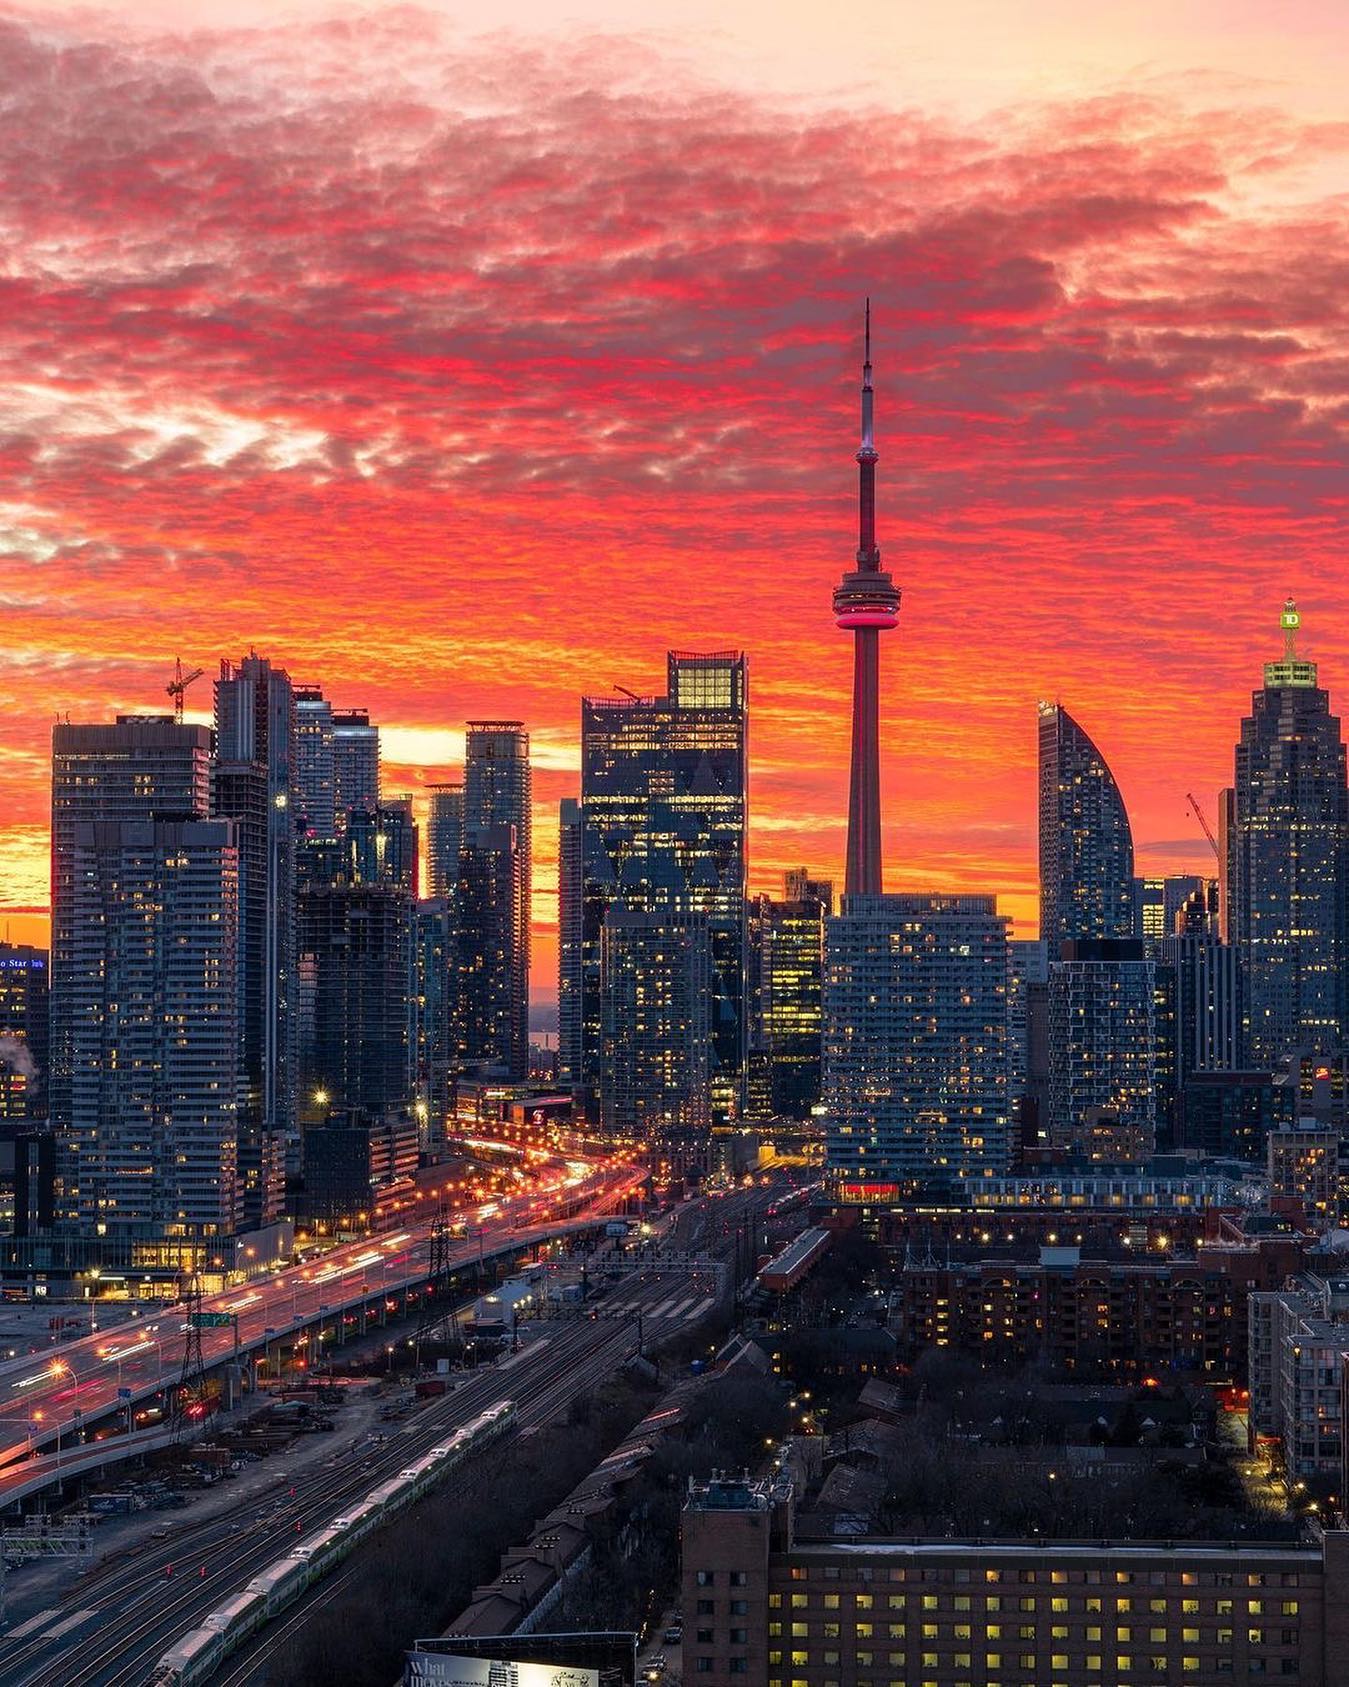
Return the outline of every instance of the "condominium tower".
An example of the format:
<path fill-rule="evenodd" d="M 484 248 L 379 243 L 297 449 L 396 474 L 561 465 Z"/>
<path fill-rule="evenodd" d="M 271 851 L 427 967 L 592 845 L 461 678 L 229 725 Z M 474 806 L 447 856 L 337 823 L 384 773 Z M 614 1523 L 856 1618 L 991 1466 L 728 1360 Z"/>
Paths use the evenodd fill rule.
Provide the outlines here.
<path fill-rule="evenodd" d="M 1131 828 L 1120 791 L 1103 756 L 1081 726 L 1059 704 L 1039 704 L 1039 847 L 1041 934 L 1048 941 L 1051 960 L 1058 955 L 1062 942 L 1083 939 L 1129 939 L 1135 930 L 1134 855 Z"/>

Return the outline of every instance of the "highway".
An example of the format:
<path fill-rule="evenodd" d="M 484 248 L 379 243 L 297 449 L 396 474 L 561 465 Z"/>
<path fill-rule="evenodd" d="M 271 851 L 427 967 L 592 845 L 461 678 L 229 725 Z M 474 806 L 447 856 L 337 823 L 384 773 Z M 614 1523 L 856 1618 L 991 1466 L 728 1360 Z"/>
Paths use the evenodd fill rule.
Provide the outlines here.
<path fill-rule="evenodd" d="M 472 1375 L 450 1395 L 420 1410 L 375 1450 L 346 1456 L 296 1477 L 294 1489 L 239 1529 L 240 1516 L 184 1524 L 156 1548 L 80 1581 L 64 1608 L 15 1641 L 0 1643 L 0 1677 L 8 1687 L 139 1687 L 160 1655 L 253 1576 L 286 1553 L 291 1540 L 330 1519 L 495 1401 L 513 1398 L 519 1407 L 522 1433 L 553 1419 L 575 1395 L 598 1384 L 636 1347 L 636 1317 L 642 1315 L 644 1340 L 658 1340 L 707 1313 L 715 1302 L 715 1271 L 694 1268 L 684 1274 L 638 1268 L 586 1306 L 598 1316 L 542 1325 L 520 1352 Z M 236 1665 L 225 1665 L 225 1680 L 246 1679 L 287 1635 L 295 1618 L 283 1616 Z M 328 1598 L 358 1568 L 352 1564 L 314 1590 L 316 1599 Z"/>
<path fill-rule="evenodd" d="M 106 1334 L 81 1337 L 55 1351 L 12 1361 L 0 1369 L 0 1509 L 34 1473 L 22 1467 L 38 1449 L 174 1385 L 181 1372 L 188 1309 L 180 1303 Z M 429 1220 L 398 1232 L 342 1245 L 305 1264 L 202 1299 L 202 1311 L 230 1315 L 230 1325 L 201 1329 L 202 1356 L 208 1369 L 226 1362 L 235 1351 L 236 1326 L 240 1353 L 256 1352 L 308 1326 L 378 1302 L 426 1279 L 431 1230 Z M 542 1172 L 528 1192 L 502 1198 L 451 1216 L 473 1232 L 449 1247 L 450 1267 L 467 1265 L 491 1252 L 526 1245 L 581 1226 L 615 1207 L 640 1184 L 645 1174 L 635 1167 L 572 1163 Z"/>

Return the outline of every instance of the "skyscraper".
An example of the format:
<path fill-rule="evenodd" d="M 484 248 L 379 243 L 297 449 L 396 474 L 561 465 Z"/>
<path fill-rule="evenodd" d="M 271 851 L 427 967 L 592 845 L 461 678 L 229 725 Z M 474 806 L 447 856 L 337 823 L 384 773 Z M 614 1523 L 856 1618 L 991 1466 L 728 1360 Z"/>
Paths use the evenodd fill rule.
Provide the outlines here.
<path fill-rule="evenodd" d="M 1128 939 L 1134 934 L 1133 841 L 1128 817 L 1119 789 L 1103 756 L 1079 724 L 1059 704 L 1039 704 L 1039 839 L 1041 934 L 1049 943 L 1051 960 L 1064 942 L 1085 939 Z"/>
<path fill-rule="evenodd" d="M 338 832 L 345 830 L 346 818 L 352 811 L 373 809 L 378 805 L 381 793 L 381 752 L 379 727 L 371 723 L 367 709 L 334 711 L 332 718 L 333 770 L 335 827 Z"/>
<path fill-rule="evenodd" d="M 1156 943 L 1175 934 L 1178 918 L 1191 898 L 1204 887 L 1205 882 L 1199 875 L 1138 876 L 1134 880 L 1135 914 L 1134 935 L 1149 943 Z"/>
<path fill-rule="evenodd" d="M 879 762 L 879 632 L 897 625 L 900 595 L 889 574 L 881 571 L 875 528 L 875 466 L 878 459 L 874 438 L 869 299 L 866 308 L 862 400 L 862 439 L 855 457 L 859 465 L 859 535 L 855 569 L 844 576 L 832 599 L 836 624 L 854 635 L 854 668 L 850 784 L 845 895 L 879 895 L 882 890 Z"/>
<path fill-rule="evenodd" d="M 299 944 L 302 1004 L 300 1052 L 304 1108 L 377 1112 L 407 1107 L 413 1100 L 415 1009 L 414 904 L 405 890 L 390 882 L 322 882 L 304 884 L 299 901 Z"/>
<path fill-rule="evenodd" d="M 523 860 L 515 827 L 507 824 L 473 827 L 461 855 L 461 873 L 455 906 L 456 956 L 454 988 L 458 1067 L 469 1076 L 520 1082 L 528 1075 L 527 977 L 521 963 L 520 915 Z"/>
<path fill-rule="evenodd" d="M 299 883 L 297 926 L 299 990 L 300 1102 L 310 1118 L 318 1106 L 328 1111 L 379 1113 L 413 1103 L 419 1039 L 419 1004 L 416 905 L 417 833 L 409 798 L 350 811 L 346 832 L 338 839 L 306 841 L 298 853 Z"/>
<path fill-rule="evenodd" d="M 601 1073 L 601 1125 L 606 1134 L 633 1137 L 649 1145 L 700 1144 L 710 1125 L 709 1007 L 711 976 L 710 932 L 705 914 L 633 909 L 614 904 L 605 911 L 602 932 Z"/>
<path fill-rule="evenodd" d="M 574 1090 L 582 1089 L 588 1067 L 586 1058 L 584 998 L 586 974 L 584 873 L 586 836 L 582 806 L 576 798 L 564 798 L 559 805 L 559 1077 Z M 590 1065 L 590 1081 L 595 1081 L 597 1066 Z"/>
<path fill-rule="evenodd" d="M 1318 685 L 1317 664 L 1297 658 L 1298 611 L 1290 598 L 1281 614 L 1286 643 L 1283 660 L 1265 664 L 1263 688 L 1253 694 L 1251 714 L 1243 720 L 1235 761 L 1235 797 L 1229 834 L 1229 930 L 1241 958 L 1247 1066 L 1269 1071 L 1293 1052 L 1330 1055 L 1344 1048 L 1346 1006 L 1346 928 L 1349 821 L 1345 750 L 1338 717 L 1330 714 L 1328 693 Z"/>
<path fill-rule="evenodd" d="M 464 796 L 462 782 L 431 786 L 429 802 L 428 844 L 428 890 L 431 897 L 453 901 L 458 885 L 463 837 Z"/>
<path fill-rule="evenodd" d="M 844 1199 L 888 1198 L 922 1190 L 956 1190 L 1007 1168 L 1011 1147 L 1008 1077 L 1008 923 L 991 896 L 852 895 L 844 898 L 844 913 L 827 924 L 824 1001 L 824 1094 L 829 1168 L 840 1178 Z"/>
<path fill-rule="evenodd" d="M 1048 1137 L 1050 1146 L 1077 1157 L 1112 1162 L 1148 1159 L 1155 1146 L 1157 1095 L 1155 968 L 1139 939 L 1084 939 L 1068 941 L 1048 968 Z"/>
<path fill-rule="evenodd" d="M 415 1084 L 420 1137 L 424 1149 L 443 1143 L 458 1062 L 455 1035 L 456 978 L 456 926 L 453 906 L 444 896 L 420 900 L 416 909 Z"/>
<path fill-rule="evenodd" d="M 749 929 L 752 1010 L 751 1021 L 751 1052 L 762 1057 L 766 1069 L 768 1106 L 772 1114 L 805 1120 L 820 1098 L 822 1073 L 823 979 L 824 926 L 833 906 L 827 881 L 811 880 L 802 872 L 787 875 L 788 898 L 779 901 L 762 895 L 751 903 Z"/>
<path fill-rule="evenodd" d="M 602 971 L 602 933 L 606 914 L 613 905 L 675 921 L 698 915 L 706 918 L 711 955 L 713 999 L 710 1012 L 712 1104 L 716 1116 L 729 1117 L 737 1108 L 746 1041 L 745 948 L 745 848 L 747 797 L 747 670 L 741 652 L 668 653 L 666 695 L 582 700 L 582 786 L 579 810 L 566 809 L 562 827 L 560 999 L 563 1006 L 562 1068 L 581 1090 L 595 1091 L 600 1081 Z"/>
<path fill-rule="evenodd" d="M 1173 971 L 1176 997 L 1175 1017 L 1177 1037 L 1176 1078 L 1182 1087 L 1195 1072 L 1232 1071 L 1240 1069 L 1242 1016 L 1237 950 L 1219 940 L 1215 932 L 1189 930 L 1166 939 L 1159 945 L 1159 958 Z"/>
<path fill-rule="evenodd" d="M 410 795 L 382 801 L 372 809 L 354 809 L 349 815 L 343 850 L 346 872 L 353 881 L 368 883 L 384 882 L 397 884 L 415 901 L 419 888 L 418 830 L 413 815 L 413 802 Z"/>
<path fill-rule="evenodd" d="M 67 835 L 71 873 L 60 987 L 70 1026 L 65 1208 L 84 1234 L 123 1244 L 120 1262 L 184 1268 L 211 1263 L 214 1247 L 240 1229 L 243 1216 L 236 1176 L 239 994 L 235 972 L 239 878 L 234 822 L 225 820 L 159 820 L 74 822 Z"/>
<path fill-rule="evenodd" d="M 73 1055 L 72 971 L 75 935 L 74 827 L 98 821 L 142 822 L 158 819 L 206 818 L 210 807 L 211 733 L 206 727 L 182 724 L 167 716 L 123 715 L 114 724 L 58 725 L 53 730 L 51 842 L 52 951 L 51 968 L 49 1109 L 53 1127 L 63 1133 L 71 1129 L 71 1082 Z"/>
<path fill-rule="evenodd" d="M 1047 1117 L 1047 1028 L 1048 944 L 1043 940 L 1013 940 L 1009 944 L 1008 1034 L 1009 1093 L 1021 1143 L 1025 1147 L 1042 1146 Z"/>
<path fill-rule="evenodd" d="M 296 1132 L 295 815 L 292 807 L 296 720 L 294 696 L 288 674 L 252 653 L 236 665 L 223 661 L 215 687 L 216 759 L 213 772 L 213 813 L 236 821 L 239 862 L 239 926 L 238 980 L 244 1090 L 241 1098 L 239 1163 L 248 1222 L 259 1227 L 278 1217 L 285 1197 L 281 1145 Z"/>
<path fill-rule="evenodd" d="M 463 826 L 457 906 L 459 961 L 457 982 L 461 1053 L 465 1068 L 479 1075 L 519 1081 L 527 1077 L 529 1056 L 529 977 L 531 942 L 532 781 L 528 734 L 520 721 L 468 722 L 463 797 Z"/>
<path fill-rule="evenodd" d="M 318 687 L 296 685 L 295 690 L 296 723 L 294 769 L 294 784 L 297 827 L 303 834 L 319 838 L 336 836 L 336 781 L 334 757 L 334 720 L 332 706 Z"/>

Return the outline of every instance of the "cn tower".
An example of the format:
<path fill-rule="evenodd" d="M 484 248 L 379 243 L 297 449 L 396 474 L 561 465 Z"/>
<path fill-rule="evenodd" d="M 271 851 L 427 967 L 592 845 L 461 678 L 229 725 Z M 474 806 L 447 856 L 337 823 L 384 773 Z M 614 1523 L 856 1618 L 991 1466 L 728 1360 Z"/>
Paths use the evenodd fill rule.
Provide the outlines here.
<path fill-rule="evenodd" d="M 882 893 L 879 759 L 879 633 L 897 625 L 900 595 L 889 574 L 880 570 L 880 552 L 875 541 L 875 469 L 878 458 L 873 436 L 873 399 L 869 299 L 866 304 L 862 402 L 862 438 L 855 458 L 859 466 L 859 537 L 855 570 L 846 574 L 832 596 L 836 624 L 854 635 L 854 668 L 850 786 L 845 889 L 847 896 Z"/>

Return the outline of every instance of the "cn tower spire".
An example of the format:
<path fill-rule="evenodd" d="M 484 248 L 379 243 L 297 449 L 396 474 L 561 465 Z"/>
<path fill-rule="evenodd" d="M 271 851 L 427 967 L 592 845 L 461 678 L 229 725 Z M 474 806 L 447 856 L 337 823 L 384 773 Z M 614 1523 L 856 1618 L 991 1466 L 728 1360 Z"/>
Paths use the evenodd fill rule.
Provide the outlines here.
<path fill-rule="evenodd" d="M 862 438 L 855 457 L 859 467 L 859 534 L 855 569 L 844 576 L 833 597 L 836 624 L 854 635 L 854 674 L 850 786 L 845 895 L 876 895 L 882 891 L 879 762 L 879 632 L 896 626 L 901 596 L 888 573 L 882 572 L 875 532 L 875 474 L 878 455 L 874 441 L 874 412 L 868 299 L 865 306 L 862 394 Z"/>

